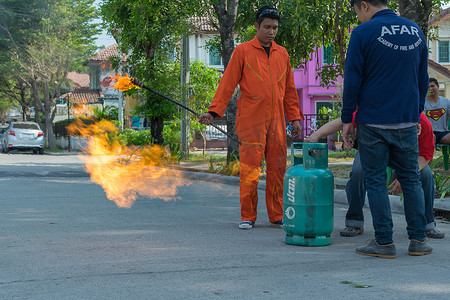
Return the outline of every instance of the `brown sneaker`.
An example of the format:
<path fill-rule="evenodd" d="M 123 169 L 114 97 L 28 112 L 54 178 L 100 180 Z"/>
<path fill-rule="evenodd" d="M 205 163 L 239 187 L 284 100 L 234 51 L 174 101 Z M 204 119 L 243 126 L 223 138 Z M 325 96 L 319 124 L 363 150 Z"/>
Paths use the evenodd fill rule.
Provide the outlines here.
<path fill-rule="evenodd" d="M 346 226 L 346 228 L 340 232 L 340 235 L 346 237 L 353 237 L 361 234 L 365 231 L 364 230 L 363 228 L 358 228 L 354 227 Z"/>

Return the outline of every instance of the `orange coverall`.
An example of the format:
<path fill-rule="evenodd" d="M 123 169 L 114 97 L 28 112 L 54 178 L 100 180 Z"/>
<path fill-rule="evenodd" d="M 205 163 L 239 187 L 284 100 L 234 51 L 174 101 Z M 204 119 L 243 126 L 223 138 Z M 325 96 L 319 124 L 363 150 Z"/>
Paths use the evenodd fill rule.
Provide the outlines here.
<path fill-rule="evenodd" d="M 298 97 L 294 82 L 288 53 L 285 48 L 272 41 L 269 57 L 256 36 L 253 40 L 241 44 L 236 47 L 220 82 L 216 93 L 208 110 L 217 113 L 218 117 L 222 117 L 231 98 L 237 84 L 240 83 L 241 96 L 237 103 L 238 108 L 235 129 L 241 143 L 240 148 L 240 191 L 241 213 L 242 220 L 256 222 L 258 197 L 257 190 L 263 157 L 265 156 L 267 168 L 266 181 L 266 206 L 270 222 L 275 222 L 283 218 L 283 177 L 286 170 L 286 162 L 287 150 L 285 113 L 289 121 L 299 120 L 304 117 L 300 110 Z"/>

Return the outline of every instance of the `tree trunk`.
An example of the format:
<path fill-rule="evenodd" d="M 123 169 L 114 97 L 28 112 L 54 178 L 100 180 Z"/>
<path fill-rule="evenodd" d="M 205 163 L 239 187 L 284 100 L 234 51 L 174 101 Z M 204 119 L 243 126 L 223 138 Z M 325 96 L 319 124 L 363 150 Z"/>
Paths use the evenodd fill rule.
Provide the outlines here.
<path fill-rule="evenodd" d="M 202 138 L 202 145 L 203 143 L 202 152 L 204 156 L 206 153 L 206 131 L 199 131 L 201 130 L 198 131 Z"/>
<path fill-rule="evenodd" d="M 39 94 L 39 85 L 36 79 L 30 79 L 30 82 L 29 82 L 33 99 L 34 99 L 35 117 L 35 121 L 41 126 L 44 132 L 45 132 L 45 128 L 44 124 L 41 123 L 40 114 L 41 113 L 43 113 L 43 109 Z"/>
<path fill-rule="evenodd" d="M 342 7 L 343 3 L 340 1 L 336 1 L 335 6 L 335 15 L 334 22 L 335 32 L 337 33 L 336 36 L 335 40 L 337 45 L 336 45 L 338 49 L 340 62 L 339 60 L 339 62 L 342 67 L 342 70 L 346 69 L 345 68 L 345 60 L 346 56 L 347 46 L 345 39 L 345 35 L 348 28 L 344 28 L 346 27 L 340 25 Z"/>
<path fill-rule="evenodd" d="M 164 123 L 164 119 L 161 117 L 151 117 L 150 120 L 151 133 L 152 139 L 154 144 L 162 145 L 164 142 L 163 135 L 162 135 Z"/>
<path fill-rule="evenodd" d="M 429 17 L 432 11 L 433 5 L 433 0 L 398 0 L 399 7 L 399 11 L 401 16 L 411 20 L 417 24 L 422 30 L 426 39 L 428 32 L 428 25 Z"/>
<path fill-rule="evenodd" d="M 221 52 L 224 68 L 226 69 L 234 49 L 234 31 L 239 0 L 220 0 L 221 2 L 213 4 L 214 9 L 218 17 L 219 23 L 219 29 L 222 47 Z M 237 101 L 236 90 L 230 101 L 226 110 L 227 122 L 227 132 L 231 135 L 237 137 L 235 130 L 235 125 L 237 110 Z M 227 140 L 227 164 L 235 157 L 239 160 L 239 145 L 228 137 Z"/>
<path fill-rule="evenodd" d="M 152 139 L 154 144 L 162 145 L 164 142 L 163 134 L 164 120 L 163 116 L 149 116 L 150 122 L 149 122 L 151 133 Z M 147 76 L 146 80 L 151 83 L 155 78 L 153 67 L 154 65 L 156 49 L 157 49 L 153 44 L 144 42 L 140 44 L 144 51 L 146 56 L 146 60 L 150 62 L 149 71 L 146 75 Z"/>
<path fill-rule="evenodd" d="M 53 99 L 50 95 L 50 90 L 49 81 L 45 80 L 43 83 L 44 91 L 44 108 L 43 112 L 45 121 L 45 125 L 47 134 L 48 146 L 49 149 L 56 149 L 56 139 L 54 133 L 53 126 L 54 112 L 53 110 L 55 105 L 56 105 Z"/>
<path fill-rule="evenodd" d="M 53 123 L 51 119 L 46 117 L 45 120 L 46 130 L 47 134 L 48 148 L 51 149 L 56 149 L 56 140 L 55 135 L 53 129 Z"/>
<path fill-rule="evenodd" d="M 54 116 L 56 111 L 54 110 L 56 105 L 49 93 L 49 82 L 44 80 L 38 82 L 38 79 L 34 78 L 35 79 L 30 79 L 30 85 L 32 90 L 32 94 L 35 101 L 35 116 L 36 122 L 42 126 L 43 125 L 43 130 L 45 133 L 48 149 L 56 149 L 56 139 L 54 134 L 53 125 Z M 39 113 L 43 113 L 44 122 L 42 123 Z M 42 86 L 43 102 L 40 97 L 41 93 L 41 88 Z"/>
<path fill-rule="evenodd" d="M 19 102 L 22 108 L 22 113 L 23 121 L 29 121 L 29 103 L 26 102 L 26 95 L 24 87 L 21 84 L 19 80 L 19 90 L 20 98 Z"/>

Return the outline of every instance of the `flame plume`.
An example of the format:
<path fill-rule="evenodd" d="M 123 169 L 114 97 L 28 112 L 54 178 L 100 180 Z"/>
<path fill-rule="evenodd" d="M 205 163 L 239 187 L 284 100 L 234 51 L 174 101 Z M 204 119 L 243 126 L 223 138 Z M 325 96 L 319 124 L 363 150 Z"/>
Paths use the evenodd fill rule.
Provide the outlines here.
<path fill-rule="evenodd" d="M 120 91 L 127 91 L 132 88 L 141 88 L 138 86 L 133 84 L 133 78 L 128 77 L 128 75 L 126 72 L 124 77 L 119 72 L 117 75 L 111 78 L 114 88 Z"/>
<path fill-rule="evenodd" d="M 116 203 L 118 207 L 130 208 L 139 196 L 162 199 L 166 201 L 179 199 L 177 192 L 178 187 L 185 184 L 178 174 L 173 174 L 174 170 L 170 170 L 172 175 L 168 176 L 169 170 L 165 167 L 171 159 L 170 154 L 162 147 L 156 145 L 133 148 L 122 146 L 118 137 L 118 128 L 111 122 L 104 120 L 94 124 L 88 125 L 80 119 L 76 119 L 68 128 L 72 135 L 78 135 L 88 137 L 88 143 L 83 155 L 79 155 L 85 164 L 85 168 L 90 175 L 92 181 L 102 186 L 108 198 Z"/>

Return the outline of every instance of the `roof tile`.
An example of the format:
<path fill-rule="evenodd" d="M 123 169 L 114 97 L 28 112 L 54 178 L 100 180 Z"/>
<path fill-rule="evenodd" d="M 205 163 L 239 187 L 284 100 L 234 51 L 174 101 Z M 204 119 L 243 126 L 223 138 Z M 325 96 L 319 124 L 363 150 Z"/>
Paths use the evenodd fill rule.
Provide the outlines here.
<path fill-rule="evenodd" d="M 112 56 L 116 57 L 118 54 L 118 46 L 116 42 L 115 44 L 108 47 L 99 51 L 95 55 L 88 58 L 89 61 L 95 61 L 99 62 L 106 61 Z M 124 53 L 121 53 L 121 57 L 123 62 L 125 62 L 128 56 Z"/>

